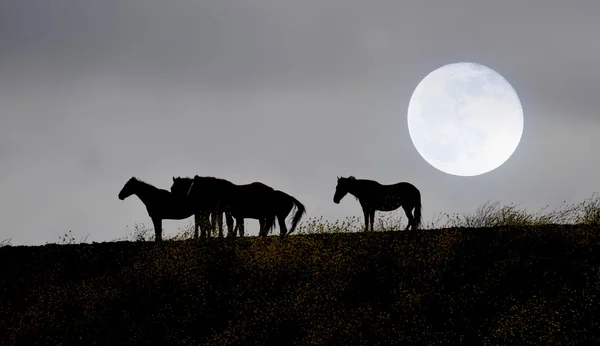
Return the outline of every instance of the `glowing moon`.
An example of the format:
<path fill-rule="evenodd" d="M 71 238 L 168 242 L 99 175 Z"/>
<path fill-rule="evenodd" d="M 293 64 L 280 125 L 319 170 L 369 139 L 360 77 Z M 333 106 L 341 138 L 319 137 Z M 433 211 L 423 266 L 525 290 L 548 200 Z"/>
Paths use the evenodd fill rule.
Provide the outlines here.
<path fill-rule="evenodd" d="M 410 100 L 408 110 L 408 127 L 412 141 L 420 155 L 432 166 L 446 173 L 461 176 L 475 176 L 494 170 L 503 164 L 515 151 L 520 141 L 523 130 L 523 113 L 521 104 L 513 87 L 497 72 L 481 64 L 461 62 L 447 65 L 435 70 L 426 76 L 417 86 Z"/>

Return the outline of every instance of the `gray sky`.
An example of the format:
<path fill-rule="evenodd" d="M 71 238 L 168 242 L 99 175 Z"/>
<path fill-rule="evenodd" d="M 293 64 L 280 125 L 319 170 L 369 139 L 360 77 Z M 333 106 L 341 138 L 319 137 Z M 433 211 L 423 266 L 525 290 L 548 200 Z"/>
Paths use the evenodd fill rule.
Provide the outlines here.
<path fill-rule="evenodd" d="M 124 235 L 136 222 L 152 226 L 144 206 L 135 196 L 121 202 L 116 196 L 131 175 L 168 190 L 172 176 L 215 175 L 239 184 L 260 181 L 297 197 L 308 208 L 308 216 L 332 220 L 363 214 L 356 200 L 346 197 L 339 206 L 332 202 L 337 175 L 373 179 L 385 184 L 409 180 L 422 191 L 425 223 L 437 213 L 471 212 L 488 200 L 517 203 L 533 212 L 548 204 L 577 203 L 599 190 L 600 165 L 594 150 L 600 146 L 600 94 L 600 45 L 596 36 L 600 31 L 600 3 L 596 1 L 469 1 L 168 1 L 146 0 L 116 1 L 5 0 L 0 3 L 0 240 L 12 237 L 12 244 L 35 245 L 55 241 L 70 229 L 78 241 L 89 233 L 88 241 L 107 241 Z M 411 94 L 423 76 L 444 64 L 469 60 L 493 68 L 511 83 L 522 102 L 525 122 L 521 144 L 505 164 L 490 173 L 474 177 L 450 176 L 435 169 L 420 157 L 409 137 L 406 113 Z M 188 225 L 190 221 L 164 221 L 166 235 Z M 246 221 L 251 234 L 257 233 L 257 221 Z"/>

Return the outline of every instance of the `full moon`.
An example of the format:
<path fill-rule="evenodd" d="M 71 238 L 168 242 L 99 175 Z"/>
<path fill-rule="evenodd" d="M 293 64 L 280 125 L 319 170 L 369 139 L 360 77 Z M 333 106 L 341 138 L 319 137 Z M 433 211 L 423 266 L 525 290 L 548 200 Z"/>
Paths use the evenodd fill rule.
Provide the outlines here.
<path fill-rule="evenodd" d="M 432 166 L 446 173 L 459 176 L 475 176 L 489 172 L 501 166 L 515 151 L 520 141 L 523 131 L 523 113 L 520 101 L 513 87 L 498 73 L 492 69 L 476 63 L 461 62 L 443 66 L 428 74 L 417 86 L 410 100 L 408 110 L 408 127 L 412 141 L 420 155 Z"/>

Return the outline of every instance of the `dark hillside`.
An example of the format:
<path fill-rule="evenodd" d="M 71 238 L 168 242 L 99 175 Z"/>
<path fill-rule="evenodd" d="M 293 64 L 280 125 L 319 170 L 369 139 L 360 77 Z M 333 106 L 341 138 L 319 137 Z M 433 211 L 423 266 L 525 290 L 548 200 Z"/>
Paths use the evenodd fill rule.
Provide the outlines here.
<path fill-rule="evenodd" d="M 227 240 L 212 239 L 204 244 L 191 241 L 94 243 L 90 244 L 31 246 L 7 246 L 0 248 L 0 261 L 2 265 L 0 298 L 1 344 L 19 344 L 174 344 L 340 345 L 411 344 L 476 341 L 496 344 L 599 343 L 600 238 L 594 227 L 549 225 L 533 227 L 440 230 L 409 232 L 341 233 L 291 236 L 283 242 L 277 237 L 236 239 L 235 244 Z"/>

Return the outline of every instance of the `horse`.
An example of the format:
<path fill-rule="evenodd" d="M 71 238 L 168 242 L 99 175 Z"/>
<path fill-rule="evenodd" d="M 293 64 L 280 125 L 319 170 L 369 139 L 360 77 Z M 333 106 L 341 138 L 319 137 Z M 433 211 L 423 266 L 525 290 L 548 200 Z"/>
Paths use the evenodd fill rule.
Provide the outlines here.
<path fill-rule="evenodd" d="M 217 213 L 216 207 L 212 209 L 208 208 L 202 209 L 196 210 L 196 212 L 200 221 L 196 223 L 195 228 L 194 239 L 198 239 L 198 226 L 200 226 L 201 233 L 200 237 L 204 239 L 212 235 L 216 228 L 216 223 L 222 231 L 223 226 L 222 213 Z M 183 199 L 187 202 L 186 196 L 193 182 L 193 180 L 189 178 L 173 177 L 173 184 L 171 188 L 171 193 Z M 228 233 L 232 231 L 233 227 L 233 218 L 230 212 L 225 212 L 227 228 L 228 228 Z M 185 204 L 187 205 L 189 208 L 189 204 Z M 211 216 L 209 222 L 209 216 Z"/>
<path fill-rule="evenodd" d="M 258 182 L 242 185 L 237 185 L 227 180 L 213 177 L 202 177 L 197 175 L 193 178 L 180 178 L 174 182 L 171 188 L 172 192 L 183 196 L 182 189 L 185 180 L 193 180 L 186 195 L 191 208 L 195 210 L 208 208 L 217 211 L 217 215 L 223 212 L 230 212 L 235 219 L 236 225 L 233 232 L 228 232 L 228 237 L 234 238 L 243 223 L 244 218 L 259 219 L 260 227 L 259 235 L 266 237 L 275 224 L 275 190 L 265 184 Z M 221 227 L 219 230 L 219 237 L 223 237 L 223 231 Z"/>
<path fill-rule="evenodd" d="M 335 204 L 339 204 L 342 198 L 348 193 L 352 195 L 358 200 L 361 205 L 365 219 L 365 230 L 369 231 L 369 224 L 372 232 L 375 215 L 375 211 L 392 211 L 402 207 L 408 218 L 408 224 L 404 231 L 408 230 L 411 225 L 414 232 L 421 225 L 422 221 L 421 211 L 422 211 L 420 191 L 413 185 L 407 182 L 401 182 L 389 185 L 384 185 L 372 180 L 360 179 L 351 176 L 347 178 L 338 177 L 337 184 L 333 200 Z M 411 213 L 414 207 L 414 217 Z"/>
<path fill-rule="evenodd" d="M 173 220 L 182 220 L 194 215 L 193 210 L 187 206 L 185 199 L 178 198 L 169 191 L 155 187 L 132 176 L 126 183 L 118 194 L 118 199 L 123 200 L 132 195 L 137 195 L 139 199 L 143 202 L 146 207 L 148 214 L 152 220 L 155 231 L 155 242 L 162 242 L 162 220 L 168 219 Z M 198 223 L 198 217 L 196 214 L 196 226 Z"/>
<path fill-rule="evenodd" d="M 281 238 L 294 232 L 301 218 L 306 212 L 305 206 L 294 197 L 280 190 L 275 190 L 275 214 L 279 225 Z M 285 222 L 286 219 L 293 210 L 294 208 L 296 211 L 295 215 L 292 217 L 291 226 L 289 233 Z M 240 230 L 240 236 L 244 236 L 244 225 L 242 222 Z"/>

